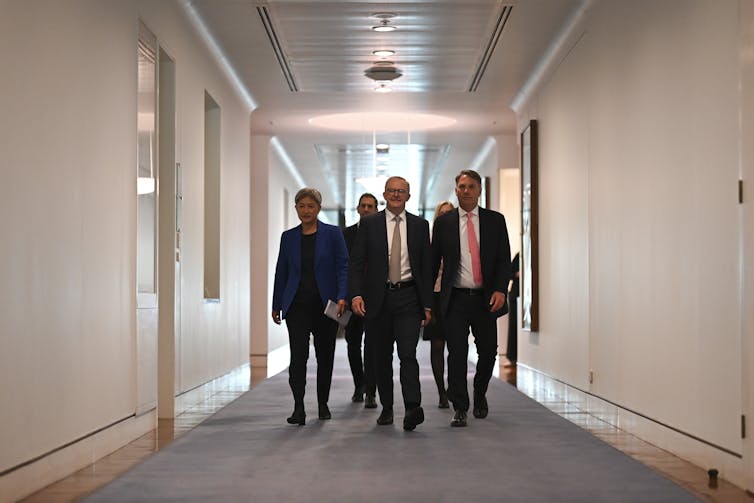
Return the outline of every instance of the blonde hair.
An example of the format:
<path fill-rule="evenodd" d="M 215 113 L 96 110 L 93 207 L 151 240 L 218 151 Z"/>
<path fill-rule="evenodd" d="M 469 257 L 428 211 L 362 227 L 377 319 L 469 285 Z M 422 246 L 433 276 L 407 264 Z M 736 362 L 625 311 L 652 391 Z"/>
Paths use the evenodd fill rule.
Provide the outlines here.
<path fill-rule="evenodd" d="M 452 202 L 451 202 L 447 200 L 440 202 L 435 208 L 433 222 L 437 219 L 440 214 L 439 212 L 442 207 L 447 205 L 450 206 L 451 210 L 455 208 Z"/>

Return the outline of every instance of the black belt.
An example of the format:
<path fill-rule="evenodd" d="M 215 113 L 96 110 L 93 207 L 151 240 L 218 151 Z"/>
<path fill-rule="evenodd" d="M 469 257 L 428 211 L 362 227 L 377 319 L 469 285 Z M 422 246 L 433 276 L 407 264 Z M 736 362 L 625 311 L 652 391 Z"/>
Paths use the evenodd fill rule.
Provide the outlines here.
<path fill-rule="evenodd" d="M 401 289 L 415 286 L 416 282 L 412 279 L 410 280 L 396 283 L 392 283 L 388 282 L 387 285 L 388 290 L 399 290 Z"/>
<path fill-rule="evenodd" d="M 456 292 L 461 293 L 472 296 L 483 295 L 484 292 L 483 289 L 460 288 L 455 287 L 454 286 L 453 291 Z"/>

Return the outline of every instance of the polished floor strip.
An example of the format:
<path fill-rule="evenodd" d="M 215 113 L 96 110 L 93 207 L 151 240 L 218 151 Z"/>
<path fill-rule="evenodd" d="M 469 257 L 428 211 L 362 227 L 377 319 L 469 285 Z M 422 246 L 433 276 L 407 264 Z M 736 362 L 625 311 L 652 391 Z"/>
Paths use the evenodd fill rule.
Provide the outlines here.
<path fill-rule="evenodd" d="M 21 501 L 39 503 L 54 503 L 73 502 L 109 482 L 188 431 L 245 392 L 249 387 L 249 374 L 240 374 L 223 391 L 211 386 L 201 403 L 187 409 L 173 420 L 160 420 L 157 429 L 72 475 L 45 488 Z M 519 386 L 521 391 L 541 403 L 554 412 L 583 428 L 602 440 L 664 475 L 695 494 L 703 500 L 713 503 L 725 503 L 752 502 L 754 498 L 739 488 L 723 480 L 711 481 L 704 470 L 669 453 L 620 430 L 598 418 L 574 407 L 551 389 L 523 389 Z M 499 375 L 501 379 L 516 386 L 516 366 L 501 366 Z M 264 377 L 252 374 L 250 379 L 252 387 Z"/>

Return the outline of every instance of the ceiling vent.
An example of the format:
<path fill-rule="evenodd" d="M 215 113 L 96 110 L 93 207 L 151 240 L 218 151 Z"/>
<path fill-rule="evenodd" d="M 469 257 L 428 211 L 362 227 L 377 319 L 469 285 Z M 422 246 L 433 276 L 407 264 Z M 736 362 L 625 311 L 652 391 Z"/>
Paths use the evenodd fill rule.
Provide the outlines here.
<path fill-rule="evenodd" d="M 402 76 L 402 72 L 394 66 L 394 63 L 389 61 L 382 61 L 376 62 L 371 67 L 363 72 L 366 77 L 376 81 L 392 81 Z"/>

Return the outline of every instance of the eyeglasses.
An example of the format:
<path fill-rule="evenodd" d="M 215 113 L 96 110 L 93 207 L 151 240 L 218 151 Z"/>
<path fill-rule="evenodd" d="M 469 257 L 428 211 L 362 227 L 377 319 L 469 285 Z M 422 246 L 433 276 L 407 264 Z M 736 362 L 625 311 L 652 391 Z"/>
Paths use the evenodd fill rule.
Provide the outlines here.
<path fill-rule="evenodd" d="M 408 193 L 408 190 L 400 188 L 385 188 L 385 193 L 391 194 L 395 194 L 404 195 Z"/>

